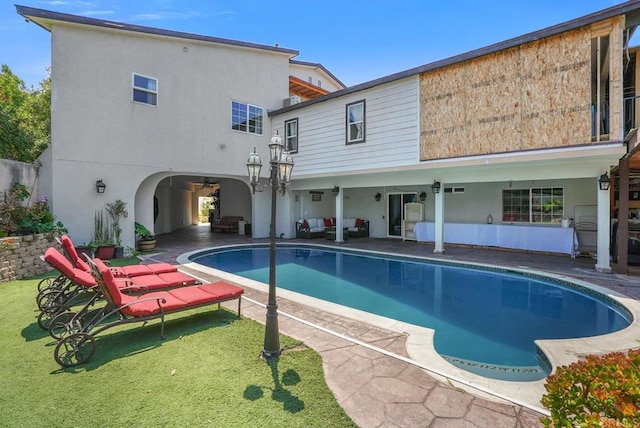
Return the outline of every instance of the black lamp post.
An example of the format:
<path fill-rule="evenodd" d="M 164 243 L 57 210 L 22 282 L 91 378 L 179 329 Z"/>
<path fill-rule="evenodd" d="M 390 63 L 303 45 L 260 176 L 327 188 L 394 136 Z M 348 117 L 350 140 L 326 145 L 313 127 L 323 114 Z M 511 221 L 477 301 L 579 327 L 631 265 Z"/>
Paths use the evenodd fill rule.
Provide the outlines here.
<path fill-rule="evenodd" d="M 250 183 L 254 193 L 264 191 L 269 185 L 272 189 L 270 237 L 269 288 L 266 321 L 264 343 L 262 355 L 265 359 L 277 358 L 280 354 L 279 332 L 277 316 L 276 285 L 276 196 L 279 191 L 283 196 L 289 183 L 292 169 L 294 165 L 293 158 L 284 148 L 281 137 L 276 133 L 269 144 L 270 154 L 270 181 L 266 187 L 258 183 L 260 170 L 262 166 L 261 160 L 257 153 L 255 147 L 246 164 L 248 169 Z"/>

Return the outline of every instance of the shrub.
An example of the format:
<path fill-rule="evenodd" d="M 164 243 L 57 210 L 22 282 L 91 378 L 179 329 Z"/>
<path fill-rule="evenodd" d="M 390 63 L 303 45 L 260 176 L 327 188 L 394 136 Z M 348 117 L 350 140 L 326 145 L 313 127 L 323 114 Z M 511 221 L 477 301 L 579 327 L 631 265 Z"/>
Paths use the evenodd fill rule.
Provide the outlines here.
<path fill-rule="evenodd" d="M 542 404 L 551 411 L 551 418 L 540 419 L 546 427 L 636 427 L 640 426 L 640 348 L 627 353 L 617 352 L 601 356 L 590 355 L 584 360 L 558 368 L 556 373 L 548 377 L 545 387 L 547 392 L 542 399 Z"/>
<path fill-rule="evenodd" d="M 30 194 L 25 185 L 15 182 L 8 191 L 3 202 L 0 202 L 0 236 L 8 236 L 16 233 L 22 222 L 26 218 L 27 209 L 22 202 L 28 198 Z"/>
<path fill-rule="evenodd" d="M 50 235 L 52 241 L 54 233 L 65 233 L 68 231 L 60 221 L 56 222 L 54 217 L 50 210 L 48 203 L 48 199 L 46 195 L 36 202 L 30 207 L 25 206 L 24 202 L 30 195 L 30 193 L 25 185 L 15 182 L 7 194 L 5 201 L 0 203 L 0 237 L 16 235 L 24 235 L 45 233 Z"/>

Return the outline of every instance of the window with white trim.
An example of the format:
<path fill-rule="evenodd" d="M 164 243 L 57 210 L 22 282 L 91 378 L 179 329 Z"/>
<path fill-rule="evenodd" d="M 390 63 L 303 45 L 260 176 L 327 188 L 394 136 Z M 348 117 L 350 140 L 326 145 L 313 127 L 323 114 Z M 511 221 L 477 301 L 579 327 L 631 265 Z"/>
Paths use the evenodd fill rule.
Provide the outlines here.
<path fill-rule="evenodd" d="M 284 125 L 285 131 L 285 150 L 291 153 L 298 153 L 298 120 L 296 117 L 295 119 L 287 120 Z"/>
<path fill-rule="evenodd" d="M 346 144 L 365 142 L 365 100 L 361 100 L 353 103 L 347 104 L 346 109 Z"/>
<path fill-rule="evenodd" d="M 564 217 L 564 188 L 532 188 L 530 189 L 507 189 L 503 190 L 503 207 L 502 222 L 525 222 L 536 223 L 559 224 Z"/>
<path fill-rule="evenodd" d="M 157 106 L 158 84 L 157 79 L 150 77 L 134 73 L 132 79 L 132 101 L 134 102 L 147 104 Z"/>
<path fill-rule="evenodd" d="M 264 112 L 263 108 L 254 105 L 233 101 L 232 100 L 231 111 L 231 115 L 232 121 L 231 125 L 233 130 L 259 135 L 263 135 Z"/>

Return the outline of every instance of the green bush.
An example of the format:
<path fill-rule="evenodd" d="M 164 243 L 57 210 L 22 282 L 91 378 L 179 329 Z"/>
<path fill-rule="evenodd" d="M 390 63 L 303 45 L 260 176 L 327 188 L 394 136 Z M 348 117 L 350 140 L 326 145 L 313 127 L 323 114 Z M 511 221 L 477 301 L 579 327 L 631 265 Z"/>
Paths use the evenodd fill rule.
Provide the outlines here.
<path fill-rule="evenodd" d="M 10 189 L 6 196 L 6 200 L 0 203 L 0 236 L 27 235 L 43 233 L 51 234 L 56 233 L 66 233 L 67 231 L 63 224 L 55 221 L 55 218 L 51 212 L 48 203 L 48 199 L 46 195 L 29 207 L 25 206 L 24 202 L 30 195 L 30 193 L 25 185 L 15 182 Z"/>
<path fill-rule="evenodd" d="M 601 356 L 590 355 L 584 360 L 558 368 L 556 373 L 548 377 L 545 387 L 547 392 L 542 399 L 542 404 L 551 411 L 551 417 L 540 419 L 546 427 L 640 427 L 640 348 L 625 354 L 621 352 L 612 353 Z"/>

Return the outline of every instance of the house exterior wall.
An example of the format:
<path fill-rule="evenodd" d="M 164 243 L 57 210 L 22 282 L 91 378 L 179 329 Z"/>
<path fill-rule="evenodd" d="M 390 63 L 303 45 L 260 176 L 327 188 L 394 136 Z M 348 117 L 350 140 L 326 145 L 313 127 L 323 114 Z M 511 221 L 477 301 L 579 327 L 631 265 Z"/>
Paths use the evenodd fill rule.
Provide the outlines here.
<path fill-rule="evenodd" d="M 294 180 L 311 174 L 330 174 L 347 171 L 354 171 L 395 166 L 399 167 L 418 163 L 418 147 L 416 143 L 418 134 L 418 81 L 416 76 L 330 100 L 274 117 L 273 128 L 283 130 L 285 120 L 298 117 L 298 152 L 295 156 Z M 360 100 L 366 100 L 366 142 L 346 145 L 346 104 Z"/>
<path fill-rule="evenodd" d="M 312 79 L 311 84 L 318 86 L 330 92 L 334 92 L 343 88 L 322 70 L 316 67 L 298 64 L 290 64 L 290 74 L 305 82 L 309 82 L 309 76 Z M 320 81 L 321 85 L 318 85 L 318 81 Z"/>
<path fill-rule="evenodd" d="M 447 67 L 422 74 L 420 79 L 421 93 L 421 156 L 423 160 L 583 144 L 591 141 L 591 78 L 590 58 L 591 44 L 590 31 L 587 27 Z"/>
<path fill-rule="evenodd" d="M 420 77 L 421 123 L 420 159 L 426 160 L 578 145 L 591 143 L 592 74 L 591 41 L 594 35 L 610 35 L 609 71 L 611 140 L 622 140 L 622 37 L 624 17 L 616 17 L 609 20 L 524 44 L 508 49 L 423 73 Z"/>
<path fill-rule="evenodd" d="M 128 203 L 128 210 L 153 230 L 151 215 L 152 201 L 151 195 L 134 195 L 143 181 L 154 175 L 154 187 L 165 176 L 183 171 L 192 174 L 212 174 L 244 180 L 246 175 L 246 157 L 254 146 L 267 147 L 272 131 L 266 111 L 281 105 L 288 92 L 288 54 L 167 37 L 61 24 L 52 26 L 52 157 L 53 167 L 52 186 L 56 196 L 55 213 L 61 221 L 75 225 L 71 232 L 76 241 L 89 241 L 93 223 L 93 211 L 119 198 Z M 232 100 L 258 105 L 265 111 L 262 137 L 232 130 L 230 114 Z M 132 72 L 158 79 L 158 104 L 153 106 L 132 102 Z M 171 213 L 171 218 L 162 219 L 156 232 L 170 231 L 192 217 L 192 212 Z M 127 245 L 133 245 L 133 215 L 123 232 Z M 105 194 L 97 195 L 94 182 L 102 178 L 107 185 Z M 145 201 L 143 206 L 136 206 L 136 201 Z M 139 210 L 145 210 L 147 214 L 140 217 Z"/>

